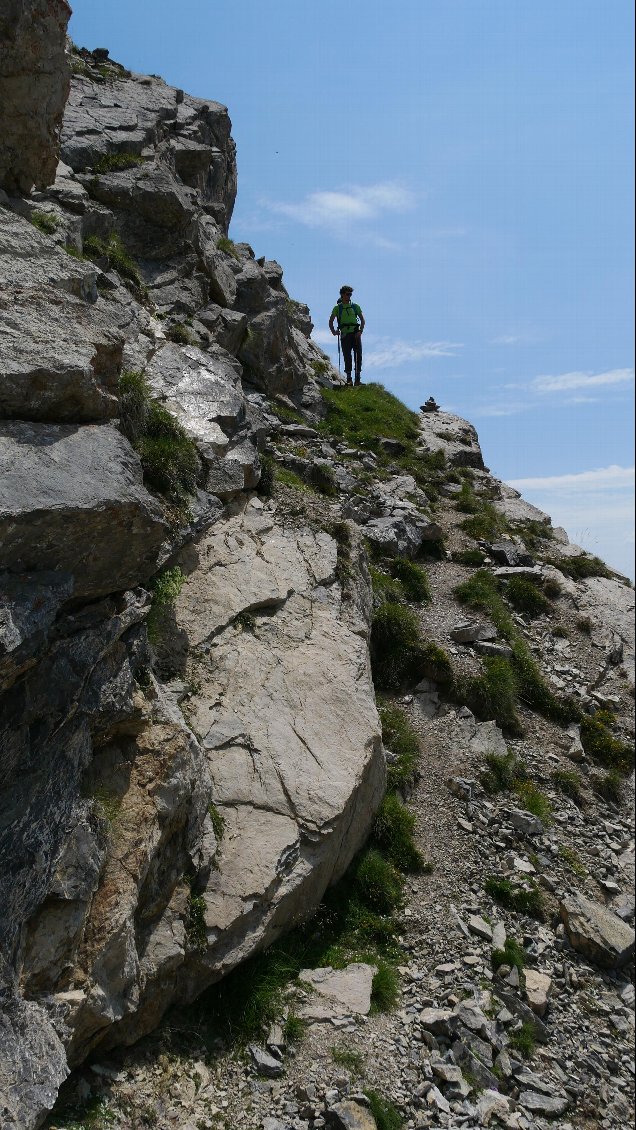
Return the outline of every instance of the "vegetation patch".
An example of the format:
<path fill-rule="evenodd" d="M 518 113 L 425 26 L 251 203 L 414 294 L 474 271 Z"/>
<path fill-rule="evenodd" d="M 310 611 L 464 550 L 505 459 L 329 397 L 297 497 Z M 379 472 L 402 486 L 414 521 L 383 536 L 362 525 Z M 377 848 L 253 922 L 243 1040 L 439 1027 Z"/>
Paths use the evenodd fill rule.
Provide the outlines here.
<path fill-rule="evenodd" d="M 387 789 L 391 791 L 408 789 L 412 786 L 416 777 L 420 748 L 418 735 L 411 725 L 405 713 L 396 705 L 385 702 L 379 704 L 379 713 L 382 726 L 382 738 L 384 744 L 396 758 L 387 766 Z"/>
<path fill-rule="evenodd" d="M 300 412 L 276 401 L 272 401 L 269 406 L 271 411 L 276 415 L 279 420 L 284 423 L 297 423 L 304 424 L 305 422 Z"/>
<path fill-rule="evenodd" d="M 570 798 L 579 807 L 584 807 L 584 798 L 581 788 L 581 779 L 578 773 L 573 770 L 568 770 L 558 769 L 553 772 L 551 778 L 552 782 L 556 789 L 564 795 Z"/>
<path fill-rule="evenodd" d="M 615 577 L 616 573 L 607 567 L 603 561 L 596 556 L 586 555 L 578 555 L 571 557 L 565 557 L 557 559 L 550 559 L 546 562 L 552 565 L 575 580 L 579 580 L 591 577 L 601 577 L 608 578 Z"/>
<path fill-rule="evenodd" d="M 455 697 L 469 707 L 478 718 L 485 721 L 494 719 L 505 732 L 512 736 L 518 736 L 524 731 L 516 712 L 517 696 L 517 686 L 514 673 L 508 660 L 500 657 L 485 657 L 483 664 L 483 674 L 479 676 L 459 678 L 455 680 Z"/>
<path fill-rule="evenodd" d="M 224 253 L 232 256 L 236 261 L 240 262 L 241 258 L 240 254 L 233 240 L 228 237 L 222 236 L 217 241 L 216 248 Z"/>
<path fill-rule="evenodd" d="M 290 469 L 276 465 L 275 470 L 275 480 L 281 484 L 295 490 L 303 492 L 310 492 L 312 488 L 298 476 L 295 472 Z"/>
<path fill-rule="evenodd" d="M 268 454 L 260 455 L 260 476 L 257 491 L 258 495 L 265 498 L 271 498 L 273 493 L 275 477 L 275 462 L 272 456 Z"/>
<path fill-rule="evenodd" d="M 395 793 L 387 793 L 376 816 L 373 829 L 373 838 L 390 862 L 401 872 L 421 872 L 425 862 L 414 841 L 415 816 L 399 799 Z"/>
<path fill-rule="evenodd" d="M 506 588 L 506 596 L 511 605 L 518 611 L 532 619 L 551 611 L 551 603 L 538 586 L 528 577 L 513 577 L 508 582 Z"/>
<path fill-rule="evenodd" d="M 497 579 L 486 570 L 479 570 L 465 582 L 456 587 L 455 595 L 459 601 L 471 608 L 487 614 L 500 634 L 509 642 L 513 652 L 512 660 L 499 660 L 500 664 L 509 662 L 514 678 L 516 698 L 546 717 L 562 725 L 579 720 L 581 713 L 580 707 L 570 698 L 556 696 L 549 687 L 536 664 L 527 645 L 512 618 L 500 591 Z M 474 698 L 478 703 L 481 692 L 486 693 L 488 688 L 478 685 L 472 688 Z M 503 667 L 498 671 L 503 678 Z M 466 704 L 471 705 L 469 697 Z"/>
<path fill-rule="evenodd" d="M 151 583 L 150 589 L 151 593 L 151 607 L 146 621 L 147 625 L 148 636 L 151 642 L 157 642 L 160 632 L 165 610 L 173 605 L 179 594 L 185 580 L 185 576 L 178 565 L 161 572 Z"/>
<path fill-rule="evenodd" d="M 215 837 L 218 843 L 222 840 L 225 828 L 225 822 L 224 818 L 216 806 L 212 802 L 208 806 L 208 811 L 212 824 Z"/>
<path fill-rule="evenodd" d="M 174 343 L 185 345 L 198 345 L 198 340 L 191 330 L 183 323 L 179 322 L 174 322 L 166 331 L 166 337 Z"/>
<path fill-rule="evenodd" d="M 402 1117 L 394 1104 L 374 1090 L 364 1090 L 369 1101 L 369 1105 L 377 1126 L 378 1130 L 403 1130 L 404 1122 Z"/>
<path fill-rule="evenodd" d="M 518 758 L 509 750 L 506 754 L 490 753 L 486 755 L 486 761 L 487 769 L 481 773 L 481 783 L 485 790 L 492 795 L 512 789 L 520 775 Z"/>
<path fill-rule="evenodd" d="M 204 953 L 207 947 L 207 932 L 205 924 L 205 914 L 206 906 L 204 898 L 191 893 L 188 900 L 186 919 L 186 944 L 189 949 Z"/>
<path fill-rule="evenodd" d="M 498 511 L 492 503 L 486 500 L 480 500 L 479 508 L 469 517 L 460 523 L 460 528 L 475 540 L 482 540 L 491 541 L 509 530 L 509 525 L 505 516 Z"/>
<path fill-rule="evenodd" d="M 406 683 L 415 681 L 420 677 L 421 639 L 418 619 L 414 612 L 403 605 L 390 601 L 381 604 L 374 614 L 372 623 L 370 648 L 373 679 L 378 689 L 392 691 L 398 690 Z"/>
<path fill-rule="evenodd" d="M 331 1048 L 331 1054 L 333 1062 L 337 1065 L 348 1071 L 351 1075 L 358 1078 L 364 1076 L 365 1067 L 364 1058 L 361 1053 L 355 1051 L 349 1048 L 335 1046 Z"/>
<path fill-rule="evenodd" d="M 138 155 L 127 153 L 113 153 L 102 156 L 100 159 L 92 168 L 93 173 L 100 175 L 118 171 L 122 171 L 139 165 L 144 163 L 145 159 Z"/>
<path fill-rule="evenodd" d="M 468 550 L 457 551 L 452 554 L 452 559 L 454 563 L 469 567 L 480 568 L 483 564 L 485 560 L 485 555 L 481 550 L 475 549 L 466 549 Z"/>
<path fill-rule="evenodd" d="M 333 522 L 326 531 L 336 540 L 337 550 L 336 577 L 344 589 L 352 575 L 352 551 L 353 545 L 350 527 L 346 521 L 341 520 Z"/>
<path fill-rule="evenodd" d="M 552 806 L 548 797 L 530 779 L 525 780 L 517 780 L 514 785 L 514 790 L 522 807 L 527 811 L 541 820 L 546 826 L 552 822 Z"/>
<path fill-rule="evenodd" d="M 428 603 L 431 599 L 428 577 L 425 570 L 418 564 L 408 559 L 398 557 L 392 560 L 389 567 L 393 578 L 399 581 L 406 600 L 415 603 Z"/>
<path fill-rule="evenodd" d="M 362 850 L 342 880 L 329 889 L 313 917 L 264 952 L 251 958 L 207 991 L 185 1010 L 176 1009 L 176 1014 L 187 1012 L 188 1025 L 176 1025 L 179 1030 L 196 1030 L 198 1041 L 203 1040 L 211 1049 L 219 1036 L 240 1043 L 261 1037 L 269 1025 L 279 1018 L 290 997 L 290 986 L 302 969 L 326 966 L 343 969 L 349 962 L 366 961 L 379 967 L 371 989 L 374 1008 L 393 1008 L 397 991 L 396 963 L 400 955 L 397 939 L 398 925 L 391 912 L 401 903 L 402 881 L 396 869 L 374 848 Z M 195 909 L 193 931 L 197 927 Z"/>
<path fill-rule="evenodd" d="M 400 441 L 406 450 L 414 455 L 414 446 L 419 434 L 417 414 L 408 409 L 400 400 L 391 394 L 379 383 L 363 384 L 355 390 L 355 394 L 344 394 L 340 389 L 321 389 L 327 408 L 327 416 L 320 426 L 320 430 L 330 435 L 338 437 L 352 445 L 374 451 L 380 462 L 388 461 L 378 437 L 386 437 Z"/>
<path fill-rule="evenodd" d="M 94 235 L 86 237 L 83 242 L 83 255 L 93 261 L 106 258 L 109 268 L 114 270 L 122 279 L 132 282 L 138 290 L 142 288 L 142 282 L 138 267 L 125 248 L 118 233 L 114 232 L 106 239 L 102 239 Z"/>
<path fill-rule="evenodd" d="M 53 234 L 57 229 L 59 225 L 59 220 L 57 216 L 51 213 L 36 210 L 31 213 L 30 217 L 30 221 L 32 225 L 45 234 Z"/>
<path fill-rule="evenodd" d="M 116 1112 L 108 1107 L 104 1099 L 98 1096 L 93 1096 L 84 1102 L 73 1101 L 66 1104 L 62 1097 L 58 1101 L 59 1112 L 52 1112 L 47 1119 L 45 1124 L 45 1130 L 103 1130 L 107 1127 L 116 1124 L 119 1120 Z"/>
<path fill-rule="evenodd" d="M 531 1059 L 536 1047 L 536 1039 L 532 1023 L 524 1022 L 520 1028 L 510 1032 L 510 1047 L 521 1054 L 524 1058 Z"/>
<path fill-rule="evenodd" d="M 575 850 L 566 845 L 562 844 L 559 847 L 559 856 L 576 876 L 581 879 L 586 879 L 588 872 Z"/>
<path fill-rule="evenodd" d="M 493 951 L 491 957 L 492 968 L 496 970 L 503 965 L 508 965 L 511 967 L 515 967 L 522 973 L 526 963 L 526 950 L 513 938 L 507 936 L 505 944 L 503 949 L 498 949 Z"/>
<path fill-rule="evenodd" d="M 607 768 L 625 776 L 634 769 L 634 745 L 626 742 L 614 736 L 611 729 L 615 724 L 615 717 L 610 711 L 600 710 L 593 715 L 582 715 L 580 726 L 581 742 L 586 754 L 595 761 Z"/>
<path fill-rule="evenodd" d="M 623 791 L 623 779 L 620 773 L 615 770 L 611 770 L 603 775 L 594 777 L 592 781 L 592 786 L 596 794 L 603 798 L 607 802 L 617 805 L 621 803 Z"/>
<path fill-rule="evenodd" d="M 495 901 L 504 907 L 518 913 L 522 913 L 541 920 L 545 917 L 544 903 L 539 887 L 531 880 L 522 886 L 509 880 L 496 876 L 491 876 L 485 881 L 484 889 Z"/>

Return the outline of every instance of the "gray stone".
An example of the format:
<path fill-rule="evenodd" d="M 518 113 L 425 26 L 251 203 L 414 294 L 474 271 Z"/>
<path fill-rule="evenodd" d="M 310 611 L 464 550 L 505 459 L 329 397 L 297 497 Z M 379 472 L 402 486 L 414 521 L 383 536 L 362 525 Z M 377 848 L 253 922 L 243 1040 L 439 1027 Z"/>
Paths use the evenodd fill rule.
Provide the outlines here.
<path fill-rule="evenodd" d="M 511 1106 L 511 1099 L 495 1090 L 487 1089 L 479 1096 L 477 1103 L 477 1114 L 480 1122 L 480 1126 L 490 1126 L 492 1119 L 504 1121 L 510 1112 Z"/>
<path fill-rule="evenodd" d="M 509 645 L 501 643 L 496 643 L 484 641 L 477 641 L 474 645 L 474 649 L 478 654 L 508 659 L 512 657 L 513 653 L 512 649 Z"/>
<path fill-rule="evenodd" d="M 264 1049 L 256 1045 L 249 1045 L 248 1050 L 251 1056 L 253 1064 L 258 1074 L 270 1078 L 279 1078 L 283 1073 L 283 1066 L 281 1062 Z"/>
<path fill-rule="evenodd" d="M 533 566 L 534 562 L 533 558 L 527 551 L 524 546 L 511 542 L 503 541 L 487 545 L 487 550 L 498 564 L 514 567 L 525 566 Z"/>
<path fill-rule="evenodd" d="M 335 1130 L 377 1130 L 377 1124 L 369 1108 L 351 1099 L 347 1099 L 329 1108 L 327 1112 L 327 1125 Z"/>
<path fill-rule="evenodd" d="M 451 1033 L 451 1022 L 454 1012 L 450 1009 L 424 1008 L 419 1015 L 419 1021 L 421 1026 L 436 1036 L 450 1037 Z"/>
<path fill-rule="evenodd" d="M 420 414 L 418 422 L 420 432 L 418 449 L 424 454 L 442 453 L 450 464 L 457 467 L 468 466 L 483 470 L 484 464 L 476 430 L 469 422 L 449 412 L 439 411 Z"/>
<path fill-rule="evenodd" d="M 322 1021 L 350 1015 L 368 1015 L 371 1005 L 371 994 L 374 974 L 378 971 L 376 967 L 363 963 L 352 963 L 342 970 L 334 970 L 328 967 L 311 970 L 301 970 L 299 980 L 313 989 L 314 997 L 308 1002 L 301 1005 L 298 1013 L 301 1018 L 311 1021 Z"/>
<path fill-rule="evenodd" d="M 525 991 L 527 1000 L 530 1007 L 539 1017 L 543 1017 L 547 1009 L 548 1003 L 552 988 L 552 980 L 549 976 L 531 968 L 526 968 L 525 973 Z"/>
<path fill-rule="evenodd" d="M 508 747 L 501 730 L 493 720 L 477 724 L 475 734 L 470 740 L 469 744 L 471 752 L 477 755 L 494 754 L 498 756 L 505 756 L 508 752 Z"/>
<path fill-rule="evenodd" d="M 565 1113 L 569 1105 L 569 1101 L 567 1097 L 558 1095 L 550 1097 L 542 1093 L 526 1090 L 520 1093 L 518 1101 L 521 1106 L 533 1114 L 549 1117 L 557 1117 Z"/>
<path fill-rule="evenodd" d="M 469 620 L 461 623 L 452 629 L 450 633 L 451 637 L 455 642 L 466 643 L 472 643 L 476 641 L 483 641 L 494 640 L 497 635 L 497 631 L 492 625 L 473 620 Z"/>
<path fill-rule="evenodd" d="M 506 817 L 513 827 L 525 835 L 536 836 L 544 834 L 544 826 L 540 819 L 523 810 L 513 809 L 506 812 Z"/>
<path fill-rule="evenodd" d="M 15 572 L 61 569 L 74 577 L 74 596 L 92 597 L 135 586 L 156 570 L 158 552 L 166 529 L 159 506 L 142 486 L 140 462 L 126 440 L 111 427 L 32 424 L 17 421 L 0 424 L 0 568 Z"/>
<path fill-rule="evenodd" d="M 484 939 L 489 942 L 492 942 L 493 938 L 492 928 L 481 916 L 471 915 L 468 919 L 468 926 L 470 931 L 479 937 Z"/>
<path fill-rule="evenodd" d="M 563 899 L 560 905 L 560 913 L 571 946 L 595 964 L 609 968 L 620 967 L 632 960 L 634 954 L 635 932 L 631 927 L 609 909 L 591 901 L 580 894 L 572 894 Z"/>
<path fill-rule="evenodd" d="M 54 180 L 59 153 L 59 133 L 69 88 L 70 73 L 69 58 L 66 51 L 66 29 L 71 10 L 66 0 L 17 0 L 11 4 L 4 4 L 0 15 L 0 40 L 2 47 L 0 64 L 0 187 L 11 194 L 28 194 L 33 186 L 43 188 Z"/>

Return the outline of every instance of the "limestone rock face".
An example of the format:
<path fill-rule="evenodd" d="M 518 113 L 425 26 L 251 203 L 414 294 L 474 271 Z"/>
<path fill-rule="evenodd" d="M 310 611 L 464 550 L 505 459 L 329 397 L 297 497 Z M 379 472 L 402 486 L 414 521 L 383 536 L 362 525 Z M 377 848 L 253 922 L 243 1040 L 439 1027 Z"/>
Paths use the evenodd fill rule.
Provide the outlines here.
<path fill-rule="evenodd" d="M 438 452 L 444 455 L 451 465 L 459 467 L 465 466 L 484 470 L 484 464 L 476 430 L 469 422 L 449 412 L 439 411 L 437 412 L 421 412 L 419 419 L 420 439 L 420 446 L 423 453 L 434 454 Z"/>
<path fill-rule="evenodd" d="M 59 136 L 63 113 L 69 89 L 70 70 L 66 47 L 66 28 L 72 10 L 66 0 L 6 0 L 0 12 L 0 136 L 0 187 L 12 194 L 29 192 L 33 185 L 44 187 L 54 180 L 59 153 Z"/>

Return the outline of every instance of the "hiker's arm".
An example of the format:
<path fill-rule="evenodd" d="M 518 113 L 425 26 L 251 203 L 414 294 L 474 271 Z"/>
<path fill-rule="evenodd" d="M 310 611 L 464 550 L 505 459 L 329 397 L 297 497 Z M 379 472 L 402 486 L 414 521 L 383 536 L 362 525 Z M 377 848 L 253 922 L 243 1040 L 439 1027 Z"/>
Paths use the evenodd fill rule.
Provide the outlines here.
<path fill-rule="evenodd" d="M 359 315 L 360 321 L 359 332 L 362 332 L 365 326 L 365 320 L 363 315 L 361 311 Z"/>
<path fill-rule="evenodd" d="M 329 320 L 329 328 L 331 332 L 334 336 L 337 336 L 338 331 L 334 329 L 335 314 L 332 314 Z"/>

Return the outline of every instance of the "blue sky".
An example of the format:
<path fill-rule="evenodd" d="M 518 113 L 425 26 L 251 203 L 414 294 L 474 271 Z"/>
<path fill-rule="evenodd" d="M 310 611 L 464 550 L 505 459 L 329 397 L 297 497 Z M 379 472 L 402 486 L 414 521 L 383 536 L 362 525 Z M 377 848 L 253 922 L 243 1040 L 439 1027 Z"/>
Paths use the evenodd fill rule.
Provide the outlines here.
<path fill-rule="evenodd" d="M 117 62 L 228 105 L 238 150 L 239 191 L 230 235 L 282 264 L 289 293 L 311 306 L 316 339 L 336 357 L 326 324 L 341 283 L 350 283 L 366 317 L 364 377 L 380 381 L 414 409 L 429 395 L 475 424 L 492 473 L 514 484 L 568 530 L 570 537 L 633 577 L 633 73 L 633 14 L 628 0 L 537 0 L 527 5 L 506 0 L 405 0 L 397 7 L 371 0 L 362 5 L 320 5 L 301 0 L 108 0 L 72 0 L 71 36 L 82 47 L 106 46 Z"/>

